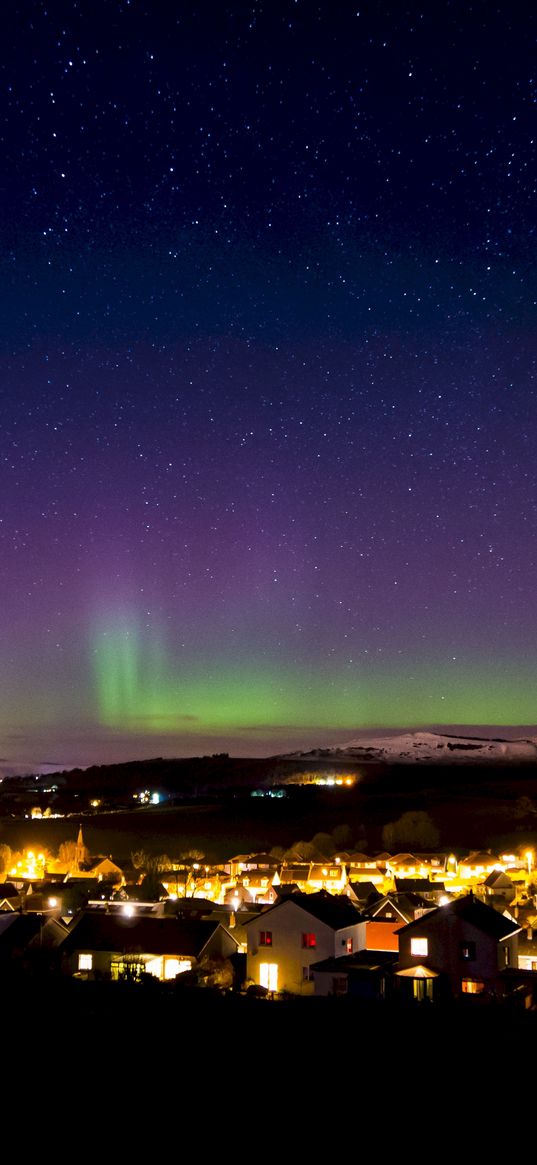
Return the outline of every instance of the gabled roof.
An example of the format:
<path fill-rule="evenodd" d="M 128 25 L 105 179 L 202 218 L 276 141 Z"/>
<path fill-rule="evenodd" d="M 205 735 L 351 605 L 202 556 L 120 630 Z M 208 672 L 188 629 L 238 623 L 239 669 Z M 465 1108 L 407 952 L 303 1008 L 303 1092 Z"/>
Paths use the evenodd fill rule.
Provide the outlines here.
<path fill-rule="evenodd" d="M 450 917 L 454 917 L 469 924 L 490 937 L 500 941 L 520 931 L 520 926 L 495 910 L 481 902 L 471 894 L 462 898 L 455 900 L 444 906 L 428 912 L 420 918 L 409 923 L 399 931 L 399 935 L 405 934 L 413 928 L 424 928 L 437 925 L 439 921 L 449 922 Z"/>
<path fill-rule="evenodd" d="M 515 891 L 515 885 L 512 880 L 507 874 L 500 870 L 492 870 L 484 881 L 484 886 L 491 888 L 495 886 L 502 886 L 505 888 L 511 888 Z"/>
<path fill-rule="evenodd" d="M 461 858 L 459 864 L 465 866 L 470 865 L 474 866 L 479 865 L 486 866 L 490 864 L 500 866 L 500 859 L 490 851 L 473 851 L 465 857 Z"/>
<path fill-rule="evenodd" d="M 263 923 L 268 915 L 291 903 L 299 907 L 314 918 L 336 930 L 354 925 L 363 920 L 358 910 L 346 896 L 334 896 L 326 891 L 322 890 L 312 894 L 298 893 L 287 895 L 262 913 Z"/>
<path fill-rule="evenodd" d="M 141 953 L 157 955 L 184 955 L 199 958 L 203 950 L 220 925 L 218 922 L 174 917 L 136 916 L 129 918 L 116 913 L 95 912 L 85 911 L 74 925 L 65 941 L 64 949 L 70 952 L 78 950 Z"/>
<path fill-rule="evenodd" d="M 407 923 L 414 919 L 415 912 L 419 909 L 429 913 L 432 904 L 418 895 L 411 892 L 396 892 L 385 896 L 368 907 L 367 912 L 368 918 L 375 919 L 388 907 L 393 908 L 402 920 Z"/>
<path fill-rule="evenodd" d="M 380 901 L 382 896 L 372 882 L 368 881 L 354 881 L 350 878 L 348 887 L 353 893 L 357 899 L 364 903 L 368 902 L 370 906 L 374 905 Z"/>

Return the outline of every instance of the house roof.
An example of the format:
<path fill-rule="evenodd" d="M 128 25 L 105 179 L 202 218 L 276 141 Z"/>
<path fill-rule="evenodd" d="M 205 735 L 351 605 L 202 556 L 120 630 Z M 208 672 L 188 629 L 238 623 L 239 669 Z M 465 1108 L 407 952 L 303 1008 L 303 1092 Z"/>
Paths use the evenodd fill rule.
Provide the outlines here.
<path fill-rule="evenodd" d="M 432 904 L 418 895 L 410 892 L 408 893 L 397 892 L 388 895 L 374 902 L 368 907 L 366 911 L 368 918 L 375 919 L 388 907 L 393 908 L 403 921 L 408 922 L 413 921 L 416 910 L 423 910 L 429 912 Z"/>
<path fill-rule="evenodd" d="M 406 934 L 411 928 L 418 928 L 423 929 L 436 924 L 440 919 L 448 921 L 449 917 L 454 917 L 471 925 L 483 933 L 499 941 L 516 933 L 521 929 L 519 925 L 480 901 L 471 894 L 463 898 L 457 899 L 444 906 L 428 912 L 420 918 L 409 923 L 399 931 L 399 935 Z"/>
<path fill-rule="evenodd" d="M 394 879 L 397 892 L 420 894 L 431 893 L 445 893 L 445 886 L 444 882 L 432 882 L 426 878 L 402 878 L 396 877 Z"/>
<path fill-rule="evenodd" d="M 0 899 L 7 899 L 19 896 L 19 892 L 16 887 L 11 881 L 0 884 Z"/>
<path fill-rule="evenodd" d="M 491 888 L 495 886 L 498 886 L 515 890 L 515 886 L 511 878 L 501 870 L 492 870 L 484 881 L 484 886 Z"/>
<path fill-rule="evenodd" d="M 369 881 L 354 881 L 350 878 L 348 885 L 354 894 L 362 903 L 366 903 L 370 899 L 370 906 L 380 901 L 382 897 L 373 883 Z"/>
<path fill-rule="evenodd" d="M 461 859 L 460 864 L 464 866 L 470 865 L 474 866 L 479 865 L 486 866 L 491 864 L 500 866 L 500 859 L 490 851 L 473 851 L 465 857 Z"/>
<path fill-rule="evenodd" d="M 395 965 L 398 956 L 395 952 L 375 951 L 364 950 L 356 953 L 338 957 L 330 956 L 311 965 L 310 969 L 315 972 L 335 972 L 342 974 L 359 971 L 376 971 Z"/>
<path fill-rule="evenodd" d="M 271 913 L 291 903 L 299 907 L 313 917 L 329 926 L 335 930 L 354 925 L 363 920 L 362 916 L 347 896 L 334 896 L 326 891 L 322 890 L 312 894 L 300 893 L 288 895 L 263 912 L 263 921 Z"/>
<path fill-rule="evenodd" d="M 416 856 L 408 852 L 402 852 L 395 855 L 389 859 L 391 865 L 406 865 L 410 864 L 415 865 L 420 863 Z"/>
<path fill-rule="evenodd" d="M 330 872 L 334 870 L 339 880 L 342 876 L 346 876 L 345 866 L 328 860 L 324 862 L 312 862 L 309 873 L 309 879 L 322 880 L 326 880 L 330 878 Z"/>
<path fill-rule="evenodd" d="M 8 954 L 14 949 L 25 949 L 35 934 L 39 932 L 41 924 L 40 919 L 34 914 L 21 914 L 17 912 L 8 912 L 0 914 L 0 956 Z"/>
<path fill-rule="evenodd" d="M 111 913 L 85 911 L 75 923 L 65 942 L 65 949 L 69 951 L 81 950 L 144 953 L 156 955 L 184 955 L 198 958 L 221 923 L 181 917 L 157 917 L 148 915 L 129 917 Z"/>
<path fill-rule="evenodd" d="M 295 863 L 283 866 L 280 870 L 279 875 L 281 883 L 294 883 L 307 881 L 309 874 L 311 863 Z"/>

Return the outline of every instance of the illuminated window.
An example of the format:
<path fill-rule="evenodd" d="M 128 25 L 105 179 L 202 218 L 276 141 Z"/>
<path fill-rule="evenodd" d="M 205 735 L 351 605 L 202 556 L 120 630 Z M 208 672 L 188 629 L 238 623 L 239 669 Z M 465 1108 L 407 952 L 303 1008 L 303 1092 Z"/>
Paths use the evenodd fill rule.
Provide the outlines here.
<path fill-rule="evenodd" d="M 466 961 L 471 961 L 475 960 L 476 956 L 476 946 L 475 942 L 461 942 L 460 952 L 461 958 Z"/>
<path fill-rule="evenodd" d="M 262 946 L 268 947 L 272 946 L 272 931 L 260 931 L 259 940 L 259 945 Z"/>
<path fill-rule="evenodd" d="M 484 990 L 484 984 L 481 980 L 463 979 L 461 984 L 463 993 L 472 994 L 481 994 Z"/>
<path fill-rule="evenodd" d="M 416 1001 L 432 1000 L 433 996 L 433 980 L 429 979 L 429 980 L 420 979 L 413 981 L 413 996 Z"/>
<path fill-rule="evenodd" d="M 350 955 L 353 951 L 353 941 L 352 937 L 348 937 L 346 941 L 346 952 Z"/>
<path fill-rule="evenodd" d="M 174 978 L 178 975 L 191 970 L 192 964 L 191 959 L 168 958 L 165 959 L 164 970 L 164 979 L 169 980 Z"/>
<path fill-rule="evenodd" d="M 316 937 L 315 933 L 308 933 L 302 933 L 302 947 L 306 949 L 316 949 Z"/>
<path fill-rule="evenodd" d="M 337 869 L 331 869 L 330 872 L 330 877 L 335 878 L 339 877 L 339 870 Z"/>
<path fill-rule="evenodd" d="M 145 967 L 146 973 L 160 980 L 163 978 L 163 957 L 156 957 L 147 961 Z"/>
<path fill-rule="evenodd" d="M 423 957 L 428 955 L 428 940 L 425 938 L 411 938 L 411 955 Z"/>
<path fill-rule="evenodd" d="M 78 970 L 92 970 L 93 962 L 93 958 L 92 954 L 87 953 L 85 954 L 79 954 L 78 961 Z"/>
<path fill-rule="evenodd" d="M 259 979 L 260 985 L 271 991 L 277 991 L 278 987 L 278 964 L 262 963 L 259 969 Z"/>

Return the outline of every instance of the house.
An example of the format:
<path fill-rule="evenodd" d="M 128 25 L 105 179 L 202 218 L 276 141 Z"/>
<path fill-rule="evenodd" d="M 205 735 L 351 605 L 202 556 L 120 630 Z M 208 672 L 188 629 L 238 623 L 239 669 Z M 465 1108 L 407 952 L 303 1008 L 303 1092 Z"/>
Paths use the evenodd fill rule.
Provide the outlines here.
<path fill-rule="evenodd" d="M 443 875 L 446 863 L 443 855 L 435 854 L 424 855 L 420 854 L 401 853 L 389 858 L 386 863 L 387 873 L 394 878 L 401 879 L 420 879 L 435 880 Z"/>
<path fill-rule="evenodd" d="M 344 891 L 354 904 L 362 911 L 372 906 L 381 900 L 382 896 L 372 882 L 349 881 Z"/>
<path fill-rule="evenodd" d="M 101 976 L 113 979 L 139 978 L 144 973 L 162 980 L 169 980 L 184 972 L 195 968 L 202 959 L 226 958 L 236 953 L 238 944 L 228 930 L 219 923 L 181 916 L 167 917 L 137 913 L 133 907 L 127 904 L 124 912 L 84 911 L 73 924 L 62 948 L 70 973 L 93 977 Z"/>
<path fill-rule="evenodd" d="M 393 969 L 396 964 L 397 955 L 391 952 L 362 950 L 354 954 L 345 955 L 339 958 L 331 957 L 313 964 L 311 968 L 313 975 L 315 996 L 344 995 L 365 1000 L 383 1000 L 389 992 Z"/>
<path fill-rule="evenodd" d="M 365 944 L 368 951 L 388 951 L 397 952 L 399 948 L 398 934 L 401 928 L 408 923 L 431 909 L 431 903 L 414 893 L 394 893 L 385 896 L 371 906 L 365 911 L 366 919 Z"/>
<path fill-rule="evenodd" d="M 301 891 L 315 892 L 321 890 L 326 890 L 337 895 L 343 891 L 347 883 L 347 868 L 345 864 L 335 860 L 331 861 L 328 859 L 323 862 L 314 862 L 283 864 L 279 872 L 275 874 L 272 885 L 278 889 L 290 885 L 297 885 Z"/>
<path fill-rule="evenodd" d="M 273 880 L 273 886 L 277 888 L 289 886 L 298 886 L 301 890 L 305 890 L 308 880 L 311 863 L 307 862 L 301 863 L 298 862 L 289 864 L 284 863 L 276 873 Z"/>
<path fill-rule="evenodd" d="M 518 957 L 518 965 L 520 969 L 537 972 L 537 932 L 529 922 L 526 927 L 521 930 L 519 938 Z"/>
<path fill-rule="evenodd" d="M 321 890 L 326 890 L 331 893 L 338 894 L 343 891 L 347 882 L 347 873 L 346 866 L 342 863 L 326 861 L 328 862 L 312 862 L 308 876 L 308 889 Z"/>
<path fill-rule="evenodd" d="M 364 854 L 359 852 L 354 852 L 349 855 L 349 859 L 347 863 L 348 878 L 354 882 L 365 882 L 374 884 L 377 887 L 384 884 L 386 871 L 384 862 L 379 866 L 377 859 L 371 858 Z"/>
<path fill-rule="evenodd" d="M 472 893 L 428 912 L 399 929 L 399 976 L 407 980 L 416 998 L 428 997 L 433 998 L 441 992 L 455 997 L 488 993 L 503 994 L 507 991 L 505 970 L 518 967 L 518 935 L 521 929 L 518 924 L 478 900 Z M 433 977 L 439 979 L 433 988 Z"/>
<path fill-rule="evenodd" d="M 493 870 L 484 881 L 483 885 L 487 899 L 498 899 L 504 902 L 506 905 L 512 903 L 516 897 L 516 885 L 506 872 L 499 870 Z"/>
<path fill-rule="evenodd" d="M 443 905 L 447 900 L 445 884 L 441 881 L 436 881 L 432 882 L 427 878 L 400 878 L 396 877 L 394 880 L 395 884 L 395 889 L 397 893 L 406 893 L 417 894 L 428 902 L 429 905 Z"/>
<path fill-rule="evenodd" d="M 247 936 L 247 978 L 271 991 L 284 991 L 296 994 L 313 994 L 312 964 L 328 957 L 337 958 L 364 948 L 365 942 L 365 923 L 359 912 L 346 896 L 335 896 L 323 890 L 316 893 L 302 893 L 286 896 L 246 924 Z"/>
<path fill-rule="evenodd" d="M 225 900 L 229 902 L 236 898 L 241 902 L 252 903 L 258 902 L 270 905 L 275 902 L 277 895 L 272 883 L 274 873 L 267 869 L 258 868 L 246 871 L 242 876 L 237 879 L 236 885 L 228 890 Z"/>
<path fill-rule="evenodd" d="M 494 870 L 499 870 L 503 867 L 500 859 L 497 855 L 493 855 L 491 851 L 474 851 L 459 862 L 458 877 L 461 882 L 482 881 Z"/>

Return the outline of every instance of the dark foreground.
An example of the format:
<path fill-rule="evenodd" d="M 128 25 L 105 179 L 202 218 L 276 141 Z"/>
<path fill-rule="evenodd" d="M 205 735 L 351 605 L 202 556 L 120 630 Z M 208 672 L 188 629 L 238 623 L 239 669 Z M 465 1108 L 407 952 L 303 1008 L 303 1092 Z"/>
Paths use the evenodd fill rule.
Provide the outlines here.
<path fill-rule="evenodd" d="M 26 1046 L 29 1035 L 32 1045 L 54 1052 L 60 1031 L 75 1030 L 86 1059 L 112 1054 L 158 1056 L 161 1066 L 178 1061 L 213 1071 L 230 1055 L 241 1060 L 262 1051 L 263 1058 L 288 1055 L 291 1049 L 300 1059 L 336 1053 L 339 1061 L 351 1062 L 366 1055 L 370 1065 L 382 1063 L 405 1049 L 456 1058 L 472 1047 L 482 1054 L 510 1050 L 519 1057 L 525 1046 L 537 1048 L 537 1011 L 526 1011 L 513 1004 L 464 1002 L 437 1004 L 370 1003 L 347 998 L 263 999 L 232 993 L 222 994 L 206 989 L 178 989 L 171 985 L 152 985 L 25 980 L 2 988 L 3 999 L 10 1001 L 8 1014 L 4 1012 L 4 1031 Z"/>
<path fill-rule="evenodd" d="M 511 1144 L 515 1118 L 502 1103 L 496 1112 L 494 1098 L 498 1079 L 518 1082 L 521 1111 L 531 1111 L 537 1029 L 537 1013 L 496 1005 L 485 1007 L 368 1005 L 347 999 L 311 999 L 274 1001 L 148 986 L 74 982 L 28 983 L 2 987 L 3 1010 L 4 1130 L 22 1139 L 26 1153 L 41 1161 L 45 1145 L 76 1147 L 76 1159 L 83 1162 L 160 1156 L 172 1144 L 181 1159 L 188 1144 L 203 1163 L 206 1159 L 290 1161 L 299 1155 L 315 1162 L 328 1137 L 351 1147 L 366 1131 L 379 1160 L 409 1159 L 400 1146 L 401 1136 L 424 1137 L 425 1118 L 435 1121 L 435 1142 L 448 1154 L 463 1145 L 465 1152 Z"/>

